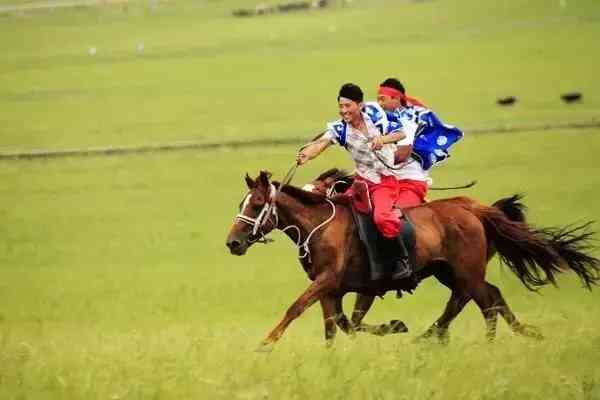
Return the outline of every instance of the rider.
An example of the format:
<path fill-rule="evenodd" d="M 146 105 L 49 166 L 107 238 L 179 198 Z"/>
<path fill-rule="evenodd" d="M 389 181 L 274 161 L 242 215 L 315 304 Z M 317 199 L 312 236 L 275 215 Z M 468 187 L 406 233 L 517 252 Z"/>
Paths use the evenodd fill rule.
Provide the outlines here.
<path fill-rule="evenodd" d="M 405 139 L 406 135 L 401 128 L 392 128 L 383 109 L 376 104 L 364 105 L 363 100 L 364 96 L 360 87 L 351 83 L 342 85 L 337 98 L 341 119 L 328 124 L 328 129 L 319 139 L 305 147 L 297 154 L 297 163 L 301 165 L 316 157 L 332 144 L 338 144 L 346 148 L 355 163 L 357 176 L 355 180 L 366 185 L 372 203 L 374 223 L 383 236 L 395 244 L 401 241 L 400 234 L 400 221 L 393 208 L 398 196 L 398 183 L 393 170 L 388 167 L 394 164 L 395 142 Z M 406 278 L 411 272 L 399 245 L 389 246 L 399 253 L 396 258 L 395 269 L 392 274 L 392 279 Z"/>
<path fill-rule="evenodd" d="M 398 205 L 402 208 L 413 207 L 424 203 L 428 188 L 432 182 L 428 172 L 416 160 L 411 158 L 412 149 L 418 125 L 417 113 L 424 109 L 424 105 L 416 99 L 406 97 L 405 89 L 401 82 L 394 78 L 389 78 L 380 84 L 378 91 L 377 102 L 385 110 L 389 120 L 403 127 L 403 132 L 408 136 L 403 140 L 398 142 L 395 157 L 395 163 L 403 166 L 396 170 L 396 176 L 398 180 Z"/>
<path fill-rule="evenodd" d="M 395 156 L 395 164 L 400 164 L 401 168 L 395 169 L 398 180 L 398 205 L 402 208 L 413 207 L 424 203 L 428 188 L 432 182 L 428 172 L 431 167 L 449 157 L 449 148 L 463 137 L 462 131 L 452 126 L 443 124 L 431 110 L 427 109 L 423 103 L 417 99 L 406 95 L 405 88 L 397 78 L 387 78 L 379 87 L 377 100 L 380 106 L 384 109 L 391 124 L 402 128 L 407 137 L 403 140 L 397 143 L 398 147 Z"/>

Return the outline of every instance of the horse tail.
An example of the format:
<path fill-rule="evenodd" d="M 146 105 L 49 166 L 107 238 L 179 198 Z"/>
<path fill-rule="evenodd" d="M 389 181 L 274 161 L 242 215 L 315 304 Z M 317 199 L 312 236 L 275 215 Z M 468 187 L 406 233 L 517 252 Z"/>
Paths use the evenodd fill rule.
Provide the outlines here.
<path fill-rule="evenodd" d="M 484 226 L 488 239 L 494 246 L 499 254 L 501 262 L 509 267 L 527 288 L 534 291 L 540 286 L 550 283 L 556 286 L 555 275 L 570 270 L 576 273 L 584 285 L 589 289 L 600 282 L 600 260 L 588 254 L 591 249 L 589 241 L 593 233 L 588 230 L 590 223 L 574 227 L 535 229 L 524 222 L 511 220 L 500 208 L 483 206 L 476 209 L 474 213 L 480 220 Z"/>
<path fill-rule="evenodd" d="M 522 193 L 513 195 L 513 196 L 501 199 L 493 203 L 492 207 L 500 209 L 509 220 L 517 222 L 525 222 L 525 212 L 527 208 L 521 201 L 523 197 Z"/>

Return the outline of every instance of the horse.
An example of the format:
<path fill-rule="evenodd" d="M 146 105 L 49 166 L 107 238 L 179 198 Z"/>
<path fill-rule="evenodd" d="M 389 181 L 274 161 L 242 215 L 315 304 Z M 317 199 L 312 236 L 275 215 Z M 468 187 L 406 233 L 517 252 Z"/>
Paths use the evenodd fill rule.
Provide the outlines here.
<path fill-rule="evenodd" d="M 360 332 L 364 332 L 381 336 L 409 331 L 406 325 L 401 320 L 391 320 L 389 324 L 379 324 L 375 325 L 363 323 L 363 320 L 370 309 L 376 297 L 374 296 L 357 293 L 356 299 L 350 321 L 355 331 Z M 344 170 L 336 168 L 331 168 L 321 174 L 308 184 L 304 185 L 302 189 L 318 194 L 325 195 L 330 198 L 343 193 L 352 186 L 355 177 Z M 525 222 L 525 205 L 520 202 L 522 195 L 517 194 L 510 197 L 501 199 L 491 205 L 503 212 L 508 219 L 518 222 Z M 495 248 L 488 242 L 488 262 L 496 253 Z M 347 319 L 346 315 L 342 314 L 338 319 Z M 454 188 L 433 188 L 439 190 L 445 190 Z M 401 292 L 398 292 L 398 297 L 401 297 Z"/>
<path fill-rule="evenodd" d="M 432 202 L 404 211 L 415 224 L 416 238 L 416 273 L 420 280 L 434 276 L 451 290 L 451 295 L 441 316 L 420 337 L 425 339 L 435 337 L 442 343 L 447 342 L 449 325 L 469 301 L 474 300 L 482 312 L 486 325 L 486 337 L 492 341 L 496 335 L 497 315 L 501 315 L 515 333 L 535 337 L 540 336 L 536 328 L 521 323 L 510 309 L 498 288 L 484 279 L 491 246 L 497 251 L 501 259 L 529 290 L 533 290 L 550 283 L 556 285 L 556 274 L 574 271 L 587 289 L 600 282 L 600 260 L 587 253 L 588 241 L 593 233 L 588 230 L 589 223 L 572 228 L 536 229 L 523 222 L 513 221 L 497 208 L 486 206 L 466 197 L 456 197 Z M 248 192 L 242 202 L 226 239 L 226 244 L 231 254 L 241 256 L 255 243 L 265 240 L 266 236 L 275 229 L 283 231 L 298 247 L 301 264 L 312 282 L 288 309 L 281 320 L 259 345 L 258 351 L 270 351 L 293 320 L 299 317 L 309 306 L 319 301 L 322 307 L 326 344 L 332 346 L 336 334 L 336 323 L 347 333 L 352 332 L 352 323 L 342 318 L 342 297 L 350 291 L 372 296 L 403 288 L 402 280 L 394 281 L 387 279 L 370 281 L 365 252 L 354 227 L 352 212 L 346 205 L 335 203 L 325 196 L 309 192 L 291 185 L 282 185 L 272 181 L 270 172 L 261 171 L 255 179 L 245 176 Z"/>

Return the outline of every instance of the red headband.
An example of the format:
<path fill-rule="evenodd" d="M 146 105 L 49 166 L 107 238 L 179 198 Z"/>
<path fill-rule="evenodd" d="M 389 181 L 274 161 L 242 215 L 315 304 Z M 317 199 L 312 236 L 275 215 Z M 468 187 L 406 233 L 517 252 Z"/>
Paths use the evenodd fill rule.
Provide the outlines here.
<path fill-rule="evenodd" d="M 382 95 L 386 95 L 391 97 L 394 98 L 398 98 L 402 99 L 406 96 L 401 91 L 394 88 L 384 86 L 380 86 L 378 92 L 378 94 Z"/>
<path fill-rule="evenodd" d="M 385 95 L 389 96 L 393 98 L 399 98 L 403 103 L 407 103 L 411 105 L 425 107 L 425 105 L 419 100 L 413 97 L 408 96 L 401 92 L 401 91 L 394 88 L 384 86 L 380 86 L 378 90 L 378 95 Z"/>

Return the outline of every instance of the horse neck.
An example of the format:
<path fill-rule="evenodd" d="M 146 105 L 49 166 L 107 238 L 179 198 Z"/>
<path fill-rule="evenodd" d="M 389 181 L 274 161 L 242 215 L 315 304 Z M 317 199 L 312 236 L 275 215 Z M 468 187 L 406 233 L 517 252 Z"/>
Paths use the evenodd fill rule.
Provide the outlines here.
<path fill-rule="evenodd" d="M 297 226 L 300 231 L 301 236 L 300 240 L 305 240 L 309 233 L 318 225 L 330 216 L 331 208 L 329 207 L 328 203 L 307 205 L 285 193 L 279 193 L 276 202 L 279 217 L 277 229 L 282 230 L 289 226 Z M 294 241 L 298 241 L 296 229 L 289 229 L 284 232 Z M 327 213 L 326 205 L 330 211 Z"/>

